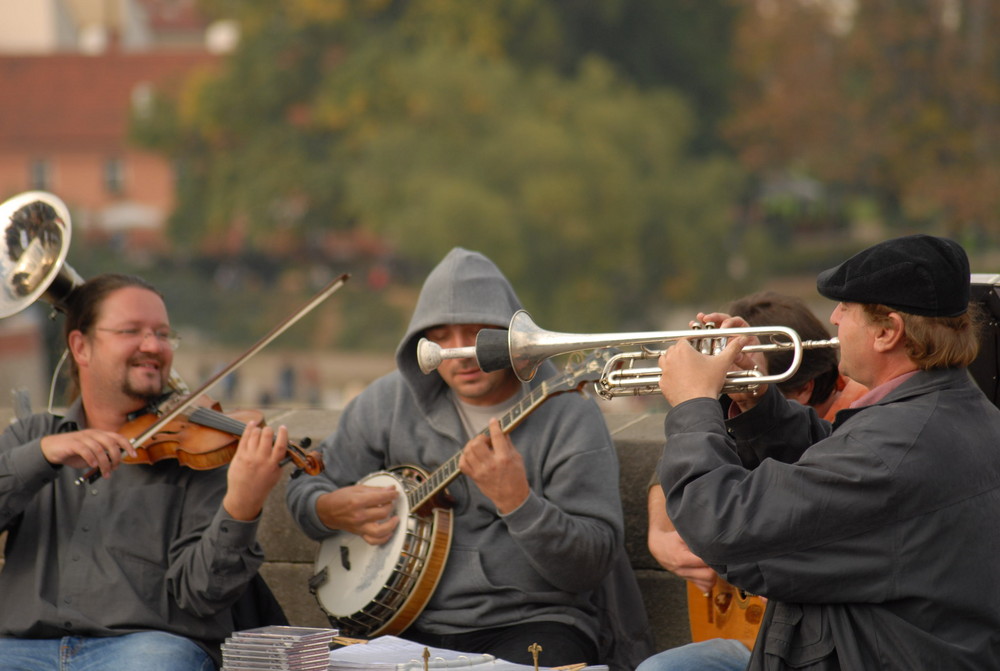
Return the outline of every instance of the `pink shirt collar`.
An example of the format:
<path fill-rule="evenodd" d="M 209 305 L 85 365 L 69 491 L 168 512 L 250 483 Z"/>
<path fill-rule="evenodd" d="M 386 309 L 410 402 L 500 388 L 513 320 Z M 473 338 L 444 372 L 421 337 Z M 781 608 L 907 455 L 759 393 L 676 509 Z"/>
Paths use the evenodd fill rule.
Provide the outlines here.
<path fill-rule="evenodd" d="M 853 409 L 870 405 L 878 402 L 919 371 L 913 370 L 898 376 L 872 389 L 867 393 L 857 399 L 848 406 Z"/>

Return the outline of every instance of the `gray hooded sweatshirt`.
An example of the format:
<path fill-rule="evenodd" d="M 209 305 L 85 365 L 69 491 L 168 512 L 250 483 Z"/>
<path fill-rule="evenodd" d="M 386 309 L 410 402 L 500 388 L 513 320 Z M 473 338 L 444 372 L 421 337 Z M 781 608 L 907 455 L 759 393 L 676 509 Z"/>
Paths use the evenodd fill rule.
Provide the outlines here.
<path fill-rule="evenodd" d="M 572 624 L 597 641 L 599 628 L 592 595 L 608 572 L 623 541 L 623 522 L 618 486 L 618 460 L 602 415 L 594 402 L 574 392 L 551 396 L 509 434 L 524 461 L 531 492 L 526 502 L 509 514 L 502 516 L 471 480 L 460 475 L 447 489 L 455 499 L 453 541 L 441 581 L 415 626 L 430 633 L 446 634 L 539 621 L 555 621 Z M 428 327 L 449 323 L 484 324 L 506 328 L 514 312 L 521 306 L 510 284 L 494 264 L 481 254 L 455 247 L 427 277 L 406 334 L 396 352 L 397 370 L 375 381 L 345 408 L 336 432 L 322 443 L 325 473 L 291 480 L 286 498 L 294 519 L 310 537 L 319 540 L 335 534 L 318 520 L 315 503 L 322 494 L 355 483 L 370 473 L 403 464 L 415 464 L 431 472 L 463 447 L 468 438 L 444 382 L 438 373 L 422 374 L 416 361 L 416 344 Z M 556 371 L 547 361 L 529 386 L 536 387 Z"/>

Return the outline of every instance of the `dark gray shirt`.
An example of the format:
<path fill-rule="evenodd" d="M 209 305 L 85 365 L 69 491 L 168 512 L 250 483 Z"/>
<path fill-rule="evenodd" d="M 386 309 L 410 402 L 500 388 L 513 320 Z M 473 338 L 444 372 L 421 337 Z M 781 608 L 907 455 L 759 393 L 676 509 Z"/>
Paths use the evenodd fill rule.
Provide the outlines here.
<path fill-rule="evenodd" d="M 209 646 L 220 642 L 233 631 L 231 608 L 264 559 L 256 540 L 257 522 L 241 522 L 230 517 L 220 505 L 226 490 L 226 468 L 198 472 L 170 459 L 151 465 L 123 465 L 108 478 L 81 487 L 73 482 L 83 471 L 50 465 L 41 454 L 40 441 L 45 435 L 82 429 L 83 415 L 78 401 L 63 418 L 44 413 L 13 424 L 0 437 L 0 528 L 9 531 L 5 552 L 6 564 L 0 574 L 0 637 L 51 638 L 69 635 L 102 637 L 144 630 L 159 630 L 185 636 Z"/>

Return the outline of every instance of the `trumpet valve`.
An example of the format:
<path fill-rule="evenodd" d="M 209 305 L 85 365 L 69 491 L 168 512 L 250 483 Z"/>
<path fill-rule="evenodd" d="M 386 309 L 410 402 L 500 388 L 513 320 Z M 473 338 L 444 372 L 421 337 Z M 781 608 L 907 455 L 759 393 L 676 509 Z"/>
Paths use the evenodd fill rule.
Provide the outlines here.
<path fill-rule="evenodd" d="M 717 355 L 724 349 L 728 341 L 726 337 L 707 337 L 694 340 L 692 344 L 701 353 L 707 355 Z M 710 330 L 716 327 L 715 322 L 709 321 L 704 323 L 696 322 L 692 322 L 691 325 L 692 330 Z"/>

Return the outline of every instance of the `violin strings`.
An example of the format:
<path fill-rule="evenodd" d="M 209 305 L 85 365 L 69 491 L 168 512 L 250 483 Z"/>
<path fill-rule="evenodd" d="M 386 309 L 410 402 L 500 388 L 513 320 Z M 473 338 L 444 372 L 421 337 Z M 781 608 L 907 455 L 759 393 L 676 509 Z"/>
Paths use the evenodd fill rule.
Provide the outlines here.
<path fill-rule="evenodd" d="M 218 411 L 209 408 L 199 407 L 192 411 L 189 416 L 190 420 L 197 424 L 236 435 L 242 435 L 247 425 Z M 305 461 L 309 456 L 295 443 L 289 442 L 287 446 L 288 458 L 292 458 L 292 453 Z"/>
<path fill-rule="evenodd" d="M 197 424 L 229 433 L 237 435 L 241 435 L 245 429 L 245 424 L 216 411 L 205 408 L 196 408 L 190 415 L 190 419 Z"/>

